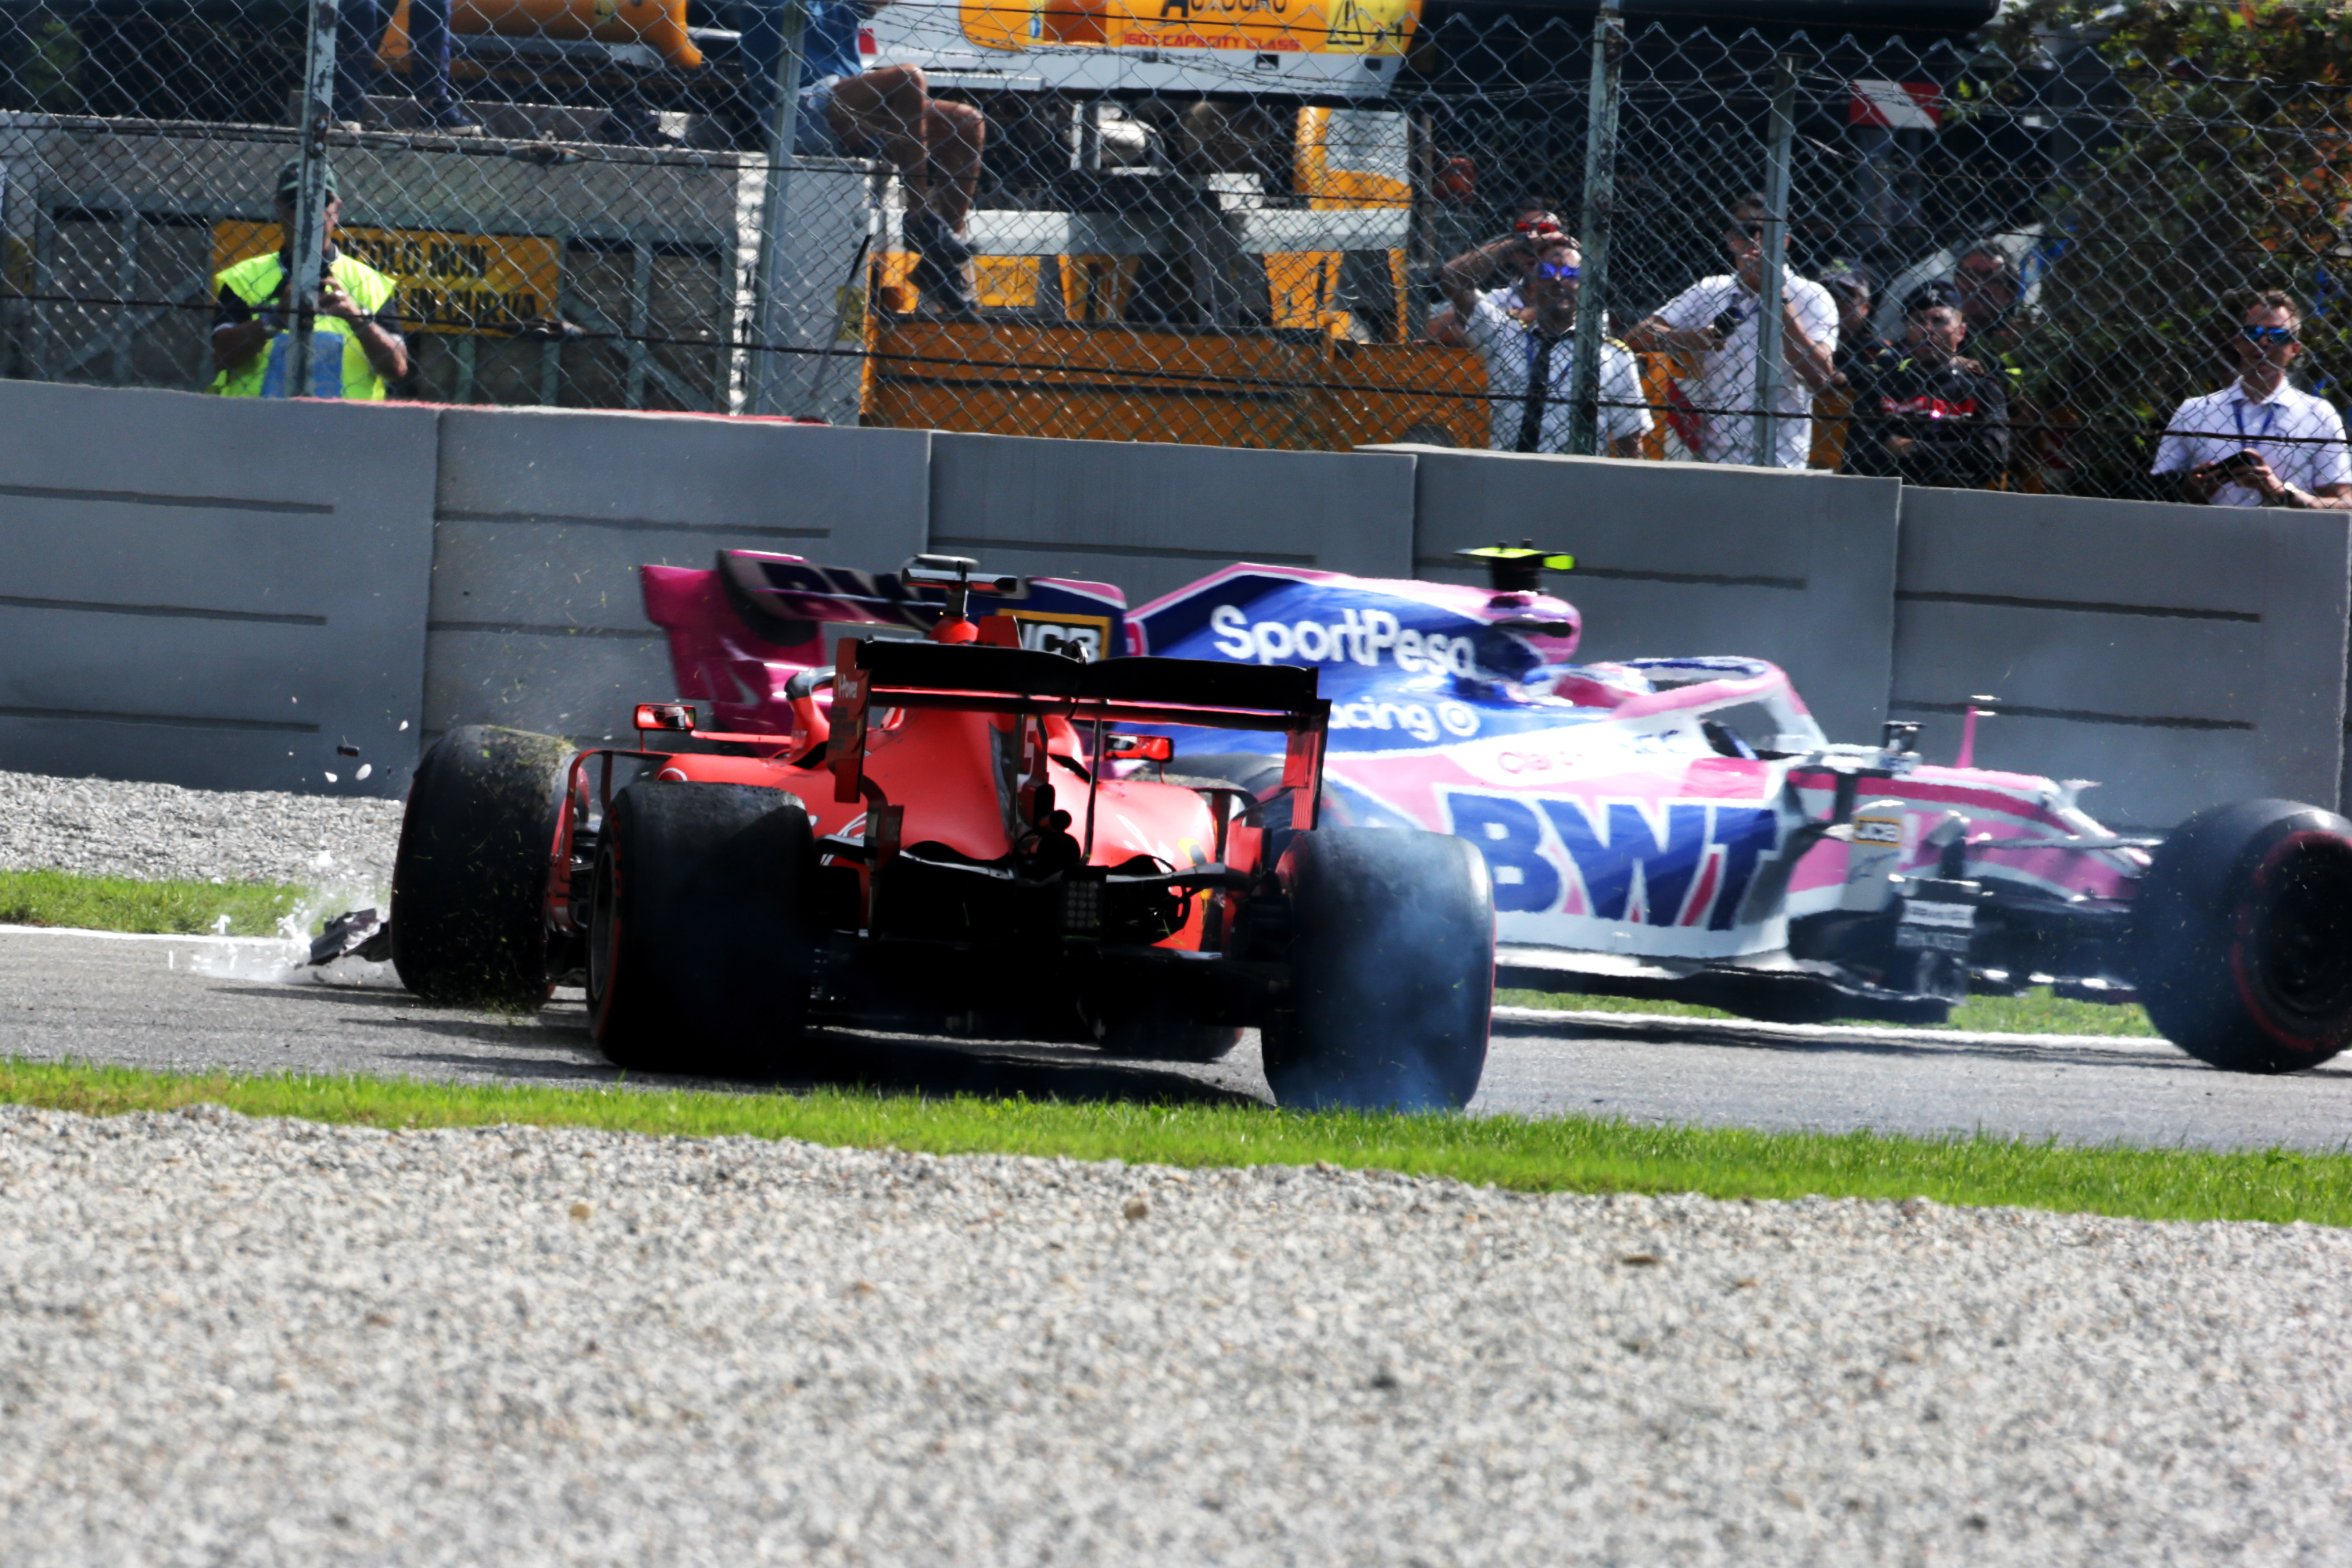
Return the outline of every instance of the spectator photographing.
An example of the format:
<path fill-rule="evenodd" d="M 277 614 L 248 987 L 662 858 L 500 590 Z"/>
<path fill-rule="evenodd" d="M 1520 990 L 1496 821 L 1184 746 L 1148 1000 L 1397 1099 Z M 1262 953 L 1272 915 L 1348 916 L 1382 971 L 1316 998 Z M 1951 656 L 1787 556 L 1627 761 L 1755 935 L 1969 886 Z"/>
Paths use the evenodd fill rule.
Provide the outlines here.
<path fill-rule="evenodd" d="M 1696 353 L 1702 355 L 1699 372 L 1684 388 L 1697 421 L 1696 458 L 1712 463 L 1747 463 L 1754 461 L 1766 205 L 1761 196 L 1750 193 L 1731 204 L 1725 240 L 1734 270 L 1701 279 L 1626 335 L 1626 346 L 1639 353 Z M 1786 269 L 1782 280 L 1781 352 L 1785 362 L 1777 389 L 1778 434 L 1769 466 L 1802 468 L 1811 451 L 1811 399 L 1834 378 L 1839 312 L 1827 289 Z"/>
<path fill-rule="evenodd" d="M 1502 269 L 1508 281 L 1486 291 L 1506 313 L 1525 310 L 1528 306 L 1520 286 L 1535 264 L 1531 247 L 1524 254 L 1507 259 Z M 1515 236 L 1530 237 L 1543 231 L 1559 232 L 1559 222 L 1547 203 L 1527 198 L 1507 208 L 1506 216 Z M 1457 314 L 1450 303 L 1431 316 L 1425 333 L 1430 342 L 1458 347 L 1469 346 L 1465 331 L 1465 318 Z"/>
<path fill-rule="evenodd" d="M 1580 258 L 1575 243 L 1552 226 L 1507 237 L 1448 261 L 1438 277 L 1468 344 L 1479 353 L 1486 367 L 1492 447 L 1498 450 L 1556 453 L 1568 452 L 1575 395 L 1573 332 L 1576 325 Z M 1604 341 L 1601 351 L 1598 431 L 1608 455 L 1631 458 L 1651 425 L 1633 356 L 1622 347 Z M 1482 292 L 1479 286 L 1506 269 L 1521 271 L 1526 309 L 1513 313 L 1498 301 L 1504 290 Z"/>
<path fill-rule="evenodd" d="M 2009 441 L 2006 384 L 2002 375 L 1958 354 L 1969 331 L 1956 291 L 1948 285 L 1930 285 L 1915 292 L 1906 306 L 1906 349 L 1858 385 L 1853 432 L 1843 467 L 1851 474 L 1896 478 L 1911 484 L 1948 488 L 1990 488 L 2002 481 Z"/>
<path fill-rule="evenodd" d="M 331 171 L 326 175 L 325 260 L 310 346 L 310 386 L 289 386 L 290 262 L 299 164 L 288 162 L 278 173 L 275 214 L 286 247 L 232 265 L 216 277 L 217 305 L 211 343 L 217 372 L 209 390 L 221 395 L 381 400 L 386 396 L 386 383 L 406 375 L 409 361 L 391 306 L 395 280 L 354 258 L 339 252 L 333 242 L 341 208 Z"/>
<path fill-rule="evenodd" d="M 2287 373 L 2301 353 L 2302 311 L 2290 294 L 2266 289 L 2246 300 L 2230 345 L 2242 368 L 2240 377 L 2220 392 L 2185 401 L 2168 422 L 2151 470 L 2156 476 L 2177 476 L 2180 493 L 2190 502 L 2247 507 L 2267 505 L 2307 509 L 2352 510 L 2352 460 L 2341 416 L 2328 402 L 2292 386 Z"/>
<path fill-rule="evenodd" d="M 974 199 L 987 126 L 979 109 L 931 97 L 924 71 L 911 65 L 866 70 L 858 42 L 865 20 L 889 0 L 808 0 L 793 153 L 801 157 L 877 155 L 898 172 L 908 187 L 903 237 L 918 258 L 912 281 L 942 314 L 969 314 L 975 307 L 971 277 L 971 247 L 962 236 Z M 748 100 L 762 145 L 774 112 L 776 81 L 783 47 L 782 4 L 762 0 L 743 37 Z"/>

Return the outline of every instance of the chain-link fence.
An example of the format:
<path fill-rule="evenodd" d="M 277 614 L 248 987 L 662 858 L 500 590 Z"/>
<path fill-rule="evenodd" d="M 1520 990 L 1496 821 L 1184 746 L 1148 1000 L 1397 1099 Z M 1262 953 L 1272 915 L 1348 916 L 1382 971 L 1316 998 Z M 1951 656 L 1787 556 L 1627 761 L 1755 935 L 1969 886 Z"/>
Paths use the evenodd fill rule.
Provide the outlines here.
<path fill-rule="evenodd" d="M 2139 495 L 2169 414 L 2268 352 L 2325 398 L 2342 358 L 2352 109 L 2332 63 L 2297 82 L 2150 54 L 2125 31 L 2015 25 L 1930 43 L 1431 11 L 1412 0 L 908 0 L 863 6 L 803 0 L 0 0 L 0 175 L 6 247 L 0 374 L 119 384 L 740 413 L 1030 435 L 1323 448 L 1391 440 L 1844 468 L 1927 482 Z M 2242 337 L 2236 294 L 2283 288 L 2305 310 L 2295 351 Z M 338 221 L 315 318 L 286 300 L 280 250 L 312 256 L 327 218 Z"/>

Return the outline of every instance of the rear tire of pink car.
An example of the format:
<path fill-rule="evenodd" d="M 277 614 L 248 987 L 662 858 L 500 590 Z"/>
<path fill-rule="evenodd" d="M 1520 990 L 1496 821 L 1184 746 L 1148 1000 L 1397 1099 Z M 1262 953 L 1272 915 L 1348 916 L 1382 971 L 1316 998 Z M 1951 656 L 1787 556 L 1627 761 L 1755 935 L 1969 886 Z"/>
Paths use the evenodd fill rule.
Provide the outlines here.
<path fill-rule="evenodd" d="M 813 839 L 804 806 L 785 791 L 734 784 L 643 782 L 623 790 L 605 815 L 592 894 L 587 997 L 592 1036 L 607 1060 L 630 1070 L 768 1077 L 789 1068 L 804 1033 L 814 960 Z"/>
<path fill-rule="evenodd" d="M 2134 910 L 2134 943 L 2138 988 L 2156 1027 L 2189 1055 L 2226 1070 L 2268 1074 L 2318 1067 L 2352 1043 L 2352 823 L 2332 812 L 2299 803 L 2263 800 L 2216 807 L 2190 818 L 2157 849 Z"/>

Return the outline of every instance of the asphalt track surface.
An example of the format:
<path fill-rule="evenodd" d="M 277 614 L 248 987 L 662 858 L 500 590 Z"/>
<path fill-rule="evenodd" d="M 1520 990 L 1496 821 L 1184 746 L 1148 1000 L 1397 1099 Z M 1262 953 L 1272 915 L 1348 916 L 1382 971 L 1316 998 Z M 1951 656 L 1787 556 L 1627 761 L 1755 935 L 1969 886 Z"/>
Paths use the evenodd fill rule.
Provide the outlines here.
<path fill-rule="evenodd" d="M 1499 1021 L 1475 1112 L 1619 1115 L 1634 1121 L 1832 1131 L 1972 1131 L 2151 1146 L 2344 1148 L 2352 1142 L 2352 1060 L 2289 1078 L 2258 1079 L 2210 1071 L 2159 1041 L 1709 1024 L 1669 1018 L 1553 1016 L 1510 1011 Z M 587 1085 L 619 1076 L 593 1050 L 576 991 L 521 1019 L 426 1005 L 396 988 L 386 967 L 341 963 L 342 984 L 289 969 L 285 944 L 207 939 L 121 938 L 0 929 L 0 1055 L 189 1070 L 354 1072 L 428 1079 Z M 840 1032 L 817 1040 L 804 1078 L 766 1088 L 831 1084 L 936 1094 L 975 1091 L 1075 1099 L 1266 1100 L 1253 1037 L 1223 1062 L 1206 1067 L 1117 1061 L 1087 1048 Z"/>

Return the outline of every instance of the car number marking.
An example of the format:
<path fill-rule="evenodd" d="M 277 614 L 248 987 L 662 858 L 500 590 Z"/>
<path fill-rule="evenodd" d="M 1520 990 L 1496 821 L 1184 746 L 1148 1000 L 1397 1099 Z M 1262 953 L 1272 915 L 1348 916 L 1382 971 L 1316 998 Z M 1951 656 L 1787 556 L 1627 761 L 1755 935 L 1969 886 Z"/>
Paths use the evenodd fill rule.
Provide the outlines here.
<path fill-rule="evenodd" d="M 1927 900 L 1909 900 L 1905 904 L 1894 939 L 1897 950 L 1940 952 L 1964 955 L 1969 949 L 1977 911 L 1975 905 Z"/>

